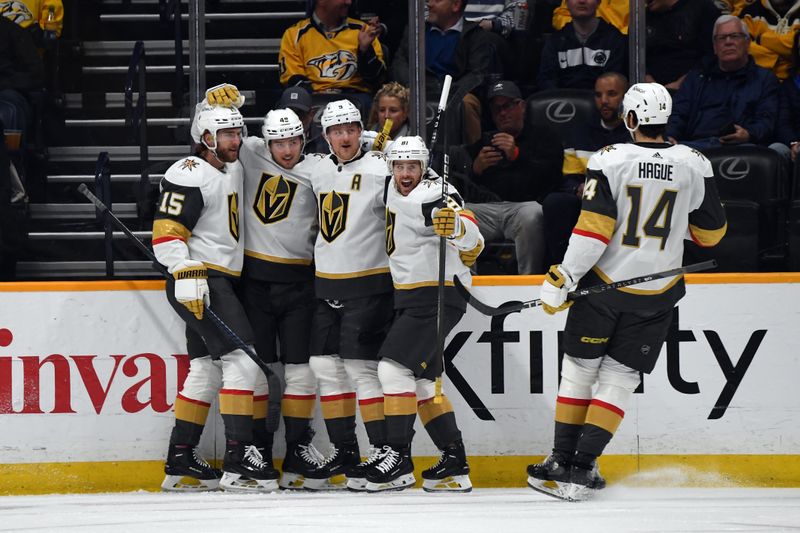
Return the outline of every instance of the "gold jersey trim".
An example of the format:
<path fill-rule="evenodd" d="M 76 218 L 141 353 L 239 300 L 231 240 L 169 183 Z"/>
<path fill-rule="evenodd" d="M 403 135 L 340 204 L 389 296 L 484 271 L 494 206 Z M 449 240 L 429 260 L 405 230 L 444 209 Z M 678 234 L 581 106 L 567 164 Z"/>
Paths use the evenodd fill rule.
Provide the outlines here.
<path fill-rule="evenodd" d="M 155 241 L 168 237 L 178 237 L 184 241 L 188 241 L 192 233 L 192 232 L 179 222 L 169 219 L 156 219 L 153 224 L 153 232 L 152 239 Z"/>
<path fill-rule="evenodd" d="M 408 283 L 404 284 L 398 283 L 394 283 L 394 288 L 400 290 L 411 290 L 424 287 L 438 287 L 438 281 L 422 281 L 424 282 Z M 447 280 L 445 280 L 444 285 L 450 287 L 454 287 L 454 282 Z"/>
<path fill-rule="evenodd" d="M 343 273 L 327 273 L 319 271 L 315 273 L 316 277 L 327 279 L 348 279 L 371 276 L 374 275 L 388 273 L 390 272 L 389 267 L 381 267 L 379 268 L 371 269 L 357 272 Z"/>
<path fill-rule="evenodd" d="M 204 261 L 204 265 L 209 269 L 217 271 L 236 277 L 241 277 L 241 271 L 235 271 L 222 266 L 213 264 Z"/>
<path fill-rule="evenodd" d="M 724 236 L 727 230 L 727 221 L 721 228 L 713 230 L 705 229 L 690 224 L 689 227 L 692 237 L 696 244 L 703 247 L 712 247 L 719 243 Z"/>
<path fill-rule="evenodd" d="M 311 265 L 312 261 L 311 259 L 292 258 L 284 258 L 261 253 L 249 250 L 245 250 L 244 255 L 261 260 L 275 263 L 288 264 Z"/>
<path fill-rule="evenodd" d="M 579 219 L 576 224 L 575 229 L 601 236 L 608 240 L 610 240 L 614 232 L 616 222 L 614 218 L 589 211 L 583 210 L 580 214 Z"/>

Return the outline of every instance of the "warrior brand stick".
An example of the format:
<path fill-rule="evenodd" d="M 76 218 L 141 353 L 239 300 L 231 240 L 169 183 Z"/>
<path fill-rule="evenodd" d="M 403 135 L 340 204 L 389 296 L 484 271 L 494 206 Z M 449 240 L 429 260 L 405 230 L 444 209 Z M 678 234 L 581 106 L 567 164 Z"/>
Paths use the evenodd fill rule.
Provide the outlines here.
<path fill-rule="evenodd" d="M 568 293 L 567 300 L 571 301 L 578 298 L 655 280 L 693 272 L 697 272 L 714 268 L 718 265 L 714 259 L 704 262 L 693 264 L 661 272 L 600 285 L 579 289 Z M 457 276 L 454 276 L 454 284 L 460 295 L 474 308 L 484 315 L 491 316 L 506 314 L 541 305 L 542 301 L 538 299 L 522 302 L 513 302 L 494 307 L 477 300 L 460 281 Z"/>
<path fill-rule="evenodd" d="M 280 377 L 271 370 L 257 355 L 250 346 L 245 343 L 211 308 L 207 307 L 204 314 L 210 319 L 223 335 L 244 352 L 256 363 L 266 376 L 269 388 L 268 413 L 266 424 L 267 430 L 274 433 L 278 429 L 281 413 L 281 402 L 283 394 L 283 388 Z M 166 267 L 159 262 L 153 252 L 137 237 L 129 229 L 113 212 L 87 188 L 85 184 L 81 184 L 78 188 L 79 192 L 92 202 L 100 212 L 105 213 L 109 218 L 145 255 L 153 264 L 158 271 L 167 278 L 172 278 Z"/>

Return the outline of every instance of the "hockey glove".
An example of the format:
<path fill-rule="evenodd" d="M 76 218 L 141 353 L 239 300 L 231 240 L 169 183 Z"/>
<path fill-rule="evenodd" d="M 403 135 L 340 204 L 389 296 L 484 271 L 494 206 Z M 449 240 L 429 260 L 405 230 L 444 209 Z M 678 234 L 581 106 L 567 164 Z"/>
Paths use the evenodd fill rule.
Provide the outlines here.
<path fill-rule="evenodd" d="M 452 207 L 445 207 L 433 210 L 433 226 L 435 233 L 441 237 L 445 237 L 451 239 L 460 238 L 466 231 L 458 213 Z"/>
<path fill-rule="evenodd" d="M 546 313 L 551 315 L 564 310 L 571 306 L 573 302 L 567 300 L 567 295 L 569 291 L 575 284 L 570 274 L 559 265 L 553 265 L 545 275 L 540 294 L 540 298 L 543 308 Z"/>
<path fill-rule="evenodd" d="M 463 250 L 459 251 L 459 256 L 463 264 L 468 267 L 472 267 L 475 263 L 479 255 L 482 251 L 484 249 L 484 245 L 483 241 L 479 241 L 477 245 L 470 250 Z"/>
<path fill-rule="evenodd" d="M 177 265 L 173 272 L 173 276 L 175 280 L 175 296 L 177 301 L 186 307 L 189 311 L 193 313 L 198 320 L 203 320 L 204 305 L 210 305 L 210 298 L 209 289 L 207 281 L 207 270 L 205 266 L 202 262 L 191 260 L 187 260 Z"/>
<path fill-rule="evenodd" d="M 228 107 L 233 107 L 240 108 L 244 103 L 245 98 L 240 93 L 238 89 L 235 85 L 224 83 L 211 88 L 206 91 L 206 99 L 208 104 L 213 105 L 218 105 Z"/>

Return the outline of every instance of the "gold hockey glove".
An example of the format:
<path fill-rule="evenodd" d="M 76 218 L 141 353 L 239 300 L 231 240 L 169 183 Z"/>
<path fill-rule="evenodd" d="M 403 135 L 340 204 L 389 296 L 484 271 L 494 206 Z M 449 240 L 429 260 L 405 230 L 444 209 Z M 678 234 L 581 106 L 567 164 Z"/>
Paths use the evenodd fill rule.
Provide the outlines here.
<path fill-rule="evenodd" d="M 465 228 L 461 221 L 458 213 L 452 207 L 445 207 L 437 209 L 433 212 L 433 227 L 436 234 L 450 239 L 459 238 L 465 234 Z"/>
<path fill-rule="evenodd" d="M 233 107 L 240 108 L 244 103 L 244 96 L 240 94 L 239 89 L 234 85 L 224 83 L 211 88 L 206 91 L 206 99 L 208 104 L 229 107 Z"/>
<path fill-rule="evenodd" d="M 207 281 L 207 270 L 203 262 L 187 260 L 177 265 L 173 272 L 173 276 L 175 280 L 175 296 L 176 300 L 187 308 L 198 320 L 202 320 L 205 305 L 210 305 L 210 298 L 209 289 Z"/>
<path fill-rule="evenodd" d="M 568 272 L 559 265 L 553 265 L 545 275 L 540 292 L 540 298 L 543 310 L 548 314 L 552 315 L 558 312 L 566 309 L 572 305 L 573 301 L 567 301 L 567 295 L 570 289 L 574 286 L 574 282 Z"/>

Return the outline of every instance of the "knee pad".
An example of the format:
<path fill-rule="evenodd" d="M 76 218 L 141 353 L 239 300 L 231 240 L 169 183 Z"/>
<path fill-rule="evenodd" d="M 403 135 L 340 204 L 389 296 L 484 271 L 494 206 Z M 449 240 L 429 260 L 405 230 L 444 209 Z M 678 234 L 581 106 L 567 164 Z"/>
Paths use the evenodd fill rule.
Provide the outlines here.
<path fill-rule="evenodd" d="M 563 358 L 561 374 L 561 383 L 559 389 L 559 396 L 572 398 L 587 399 L 591 398 L 591 389 L 596 381 L 601 360 L 599 359 L 585 359 L 577 358 L 566 355 Z"/>
<path fill-rule="evenodd" d="M 250 356 L 240 349 L 236 349 L 220 357 L 222 368 L 222 372 L 223 388 L 229 389 L 253 391 L 257 380 L 263 373 L 261 369 Z"/>
<path fill-rule="evenodd" d="M 340 394 L 353 391 L 353 387 L 349 383 L 342 359 L 334 355 L 310 356 L 309 362 L 309 366 L 313 373 L 319 386 L 321 395 L 326 396 Z"/>
<path fill-rule="evenodd" d="M 434 397 L 435 395 L 435 382 L 427 379 L 420 378 L 416 380 L 416 393 L 418 402 L 424 401 Z"/>
<path fill-rule="evenodd" d="M 373 360 L 361 360 L 347 359 L 343 361 L 345 369 L 351 381 L 355 386 L 359 400 L 382 397 L 383 393 L 377 371 L 378 362 Z"/>
<path fill-rule="evenodd" d="M 377 371 L 379 380 L 384 394 L 394 394 L 413 393 L 416 389 L 415 379 L 412 371 L 406 367 L 401 365 L 390 359 L 382 359 L 378 364 Z"/>
<path fill-rule="evenodd" d="M 309 364 L 287 364 L 285 367 L 285 377 L 286 385 L 284 394 L 295 395 L 314 395 L 316 392 L 316 381 L 315 376 Z"/>
<path fill-rule="evenodd" d="M 188 374 L 179 393 L 183 398 L 199 401 L 205 403 L 210 404 L 216 395 L 222 384 L 222 370 L 220 364 L 212 360 L 210 356 L 191 359 Z"/>
<path fill-rule="evenodd" d="M 599 371 L 598 388 L 594 396 L 597 399 L 613 405 L 624 411 L 626 408 L 631 396 L 640 383 L 640 377 L 639 372 L 624 365 L 610 358 L 605 357 Z"/>

